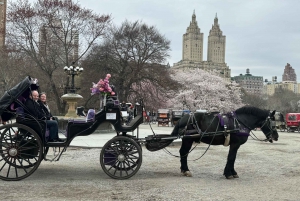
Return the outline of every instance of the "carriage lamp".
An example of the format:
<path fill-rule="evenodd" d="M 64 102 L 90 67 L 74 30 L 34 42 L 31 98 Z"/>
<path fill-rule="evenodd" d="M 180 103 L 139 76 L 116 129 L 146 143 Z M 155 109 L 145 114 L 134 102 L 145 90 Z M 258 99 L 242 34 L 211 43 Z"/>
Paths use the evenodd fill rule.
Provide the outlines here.
<path fill-rule="evenodd" d="M 66 83 L 69 83 L 69 76 L 71 76 L 71 86 L 70 86 L 67 84 L 66 88 L 67 92 L 73 93 L 77 92 L 75 91 L 81 88 L 75 87 L 74 81 L 74 77 L 77 76 L 79 76 L 83 71 L 84 69 L 83 68 L 78 66 L 76 67 L 74 66 L 75 62 L 72 62 L 72 65 L 70 67 L 66 66 L 63 68 L 65 73 L 68 75 L 68 82 Z"/>

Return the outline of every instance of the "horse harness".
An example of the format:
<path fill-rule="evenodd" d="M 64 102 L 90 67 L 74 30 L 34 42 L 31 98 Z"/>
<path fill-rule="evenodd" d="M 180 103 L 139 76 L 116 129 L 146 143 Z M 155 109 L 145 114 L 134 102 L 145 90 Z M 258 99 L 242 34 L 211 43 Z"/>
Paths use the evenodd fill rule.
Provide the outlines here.
<path fill-rule="evenodd" d="M 187 124 L 184 128 L 181 133 L 184 137 L 197 138 L 201 138 L 205 136 L 209 136 L 224 135 L 225 137 L 225 141 L 224 146 L 229 146 L 230 134 L 234 134 L 238 136 L 248 136 L 250 135 L 250 131 L 255 128 L 250 128 L 246 125 L 238 120 L 236 115 L 235 112 L 230 112 L 228 113 L 223 114 L 221 113 L 215 114 L 206 131 L 202 131 L 199 127 L 194 113 L 190 113 L 189 120 L 188 118 Z M 272 138 L 273 131 L 272 126 L 273 125 L 272 121 L 269 115 L 262 123 L 262 127 L 267 126 L 270 130 L 270 132 L 266 134 L 267 139 L 262 141 L 270 141 Z M 218 118 L 218 125 L 215 131 L 213 132 L 207 132 L 215 118 Z M 224 129 L 220 131 L 218 131 L 219 126 Z M 210 113 L 204 113 L 201 115 L 207 115 Z M 252 134 L 256 137 L 253 133 Z"/>

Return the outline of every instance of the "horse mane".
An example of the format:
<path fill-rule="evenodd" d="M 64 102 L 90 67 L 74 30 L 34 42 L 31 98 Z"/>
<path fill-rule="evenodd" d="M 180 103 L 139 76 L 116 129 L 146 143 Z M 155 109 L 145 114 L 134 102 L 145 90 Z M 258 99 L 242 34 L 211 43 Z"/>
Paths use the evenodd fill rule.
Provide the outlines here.
<path fill-rule="evenodd" d="M 265 110 L 251 106 L 245 106 L 240 108 L 235 111 L 236 114 L 247 114 L 256 116 L 262 118 L 264 118 L 268 117 L 269 113 L 269 111 L 267 110 Z"/>

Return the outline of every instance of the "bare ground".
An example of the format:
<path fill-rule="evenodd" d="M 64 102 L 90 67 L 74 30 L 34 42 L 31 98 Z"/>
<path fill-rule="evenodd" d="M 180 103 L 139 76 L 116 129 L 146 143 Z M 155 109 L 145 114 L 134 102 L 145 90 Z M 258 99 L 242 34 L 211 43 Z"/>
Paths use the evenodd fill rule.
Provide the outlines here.
<path fill-rule="evenodd" d="M 148 201 L 171 200 L 240 200 L 260 200 L 264 201 L 271 200 L 300 200 L 299 184 L 300 180 L 300 133 L 280 133 L 279 141 L 274 143 L 259 142 L 251 139 L 240 148 L 235 166 L 240 178 L 231 180 L 227 180 L 222 174 L 226 161 L 228 147 L 218 146 L 212 146 L 201 160 L 194 161 L 206 150 L 207 145 L 203 144 L 198 145 L 189 157 L 189 167 L 194 177 L 184 177 L 180 175 L 180 166 L 179 159 L 168 155 L 164 151 L 150 152 L 143 147 L 143 163 L 138 173 L 128 180 L 114 180 L 107 176 L 101 168 L 99 160 L 100 149 L 91 149 L 69 148 L 58 162 L 49 162 L 43 161 L 38 169 L 29 177 L 21 181 L 15 182 L 0 181 L 1 200 L 109 200 L 144 200 Z M 180 145 L 168 146 L 169 151 L 178 156 Z M 257 136 L 263 138 L 262 134 Z"/>

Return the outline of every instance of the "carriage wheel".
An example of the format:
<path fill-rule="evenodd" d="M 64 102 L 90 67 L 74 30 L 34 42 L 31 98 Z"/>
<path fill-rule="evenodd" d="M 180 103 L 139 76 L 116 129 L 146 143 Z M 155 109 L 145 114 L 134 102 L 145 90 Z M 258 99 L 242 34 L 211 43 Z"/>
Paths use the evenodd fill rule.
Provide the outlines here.
<path fill-rule="evenodd" d="M 102 149 L 100 155 L 100 163 L 102 168 L 107 175 L 115 179 L 121 179 L 119 180 L 127 179 L 131 177 L 137 173 L 142 163 L 142 150 L 140 146 L 137 142 L 130 138 L 122 136 L 117 136 L 107 142 Z"/>
<path fill-rule="evenodd" d="M 41 162 L 43 154 L 42 143 L 40 138 L 36 132 L 27 126 L 15 123 L 16 124 L 11 124 L 0 127 L 0 156 L 0 179 L 10 181 L 16 181 L 21 180 L 29 176 L 37 169 Z"/>

